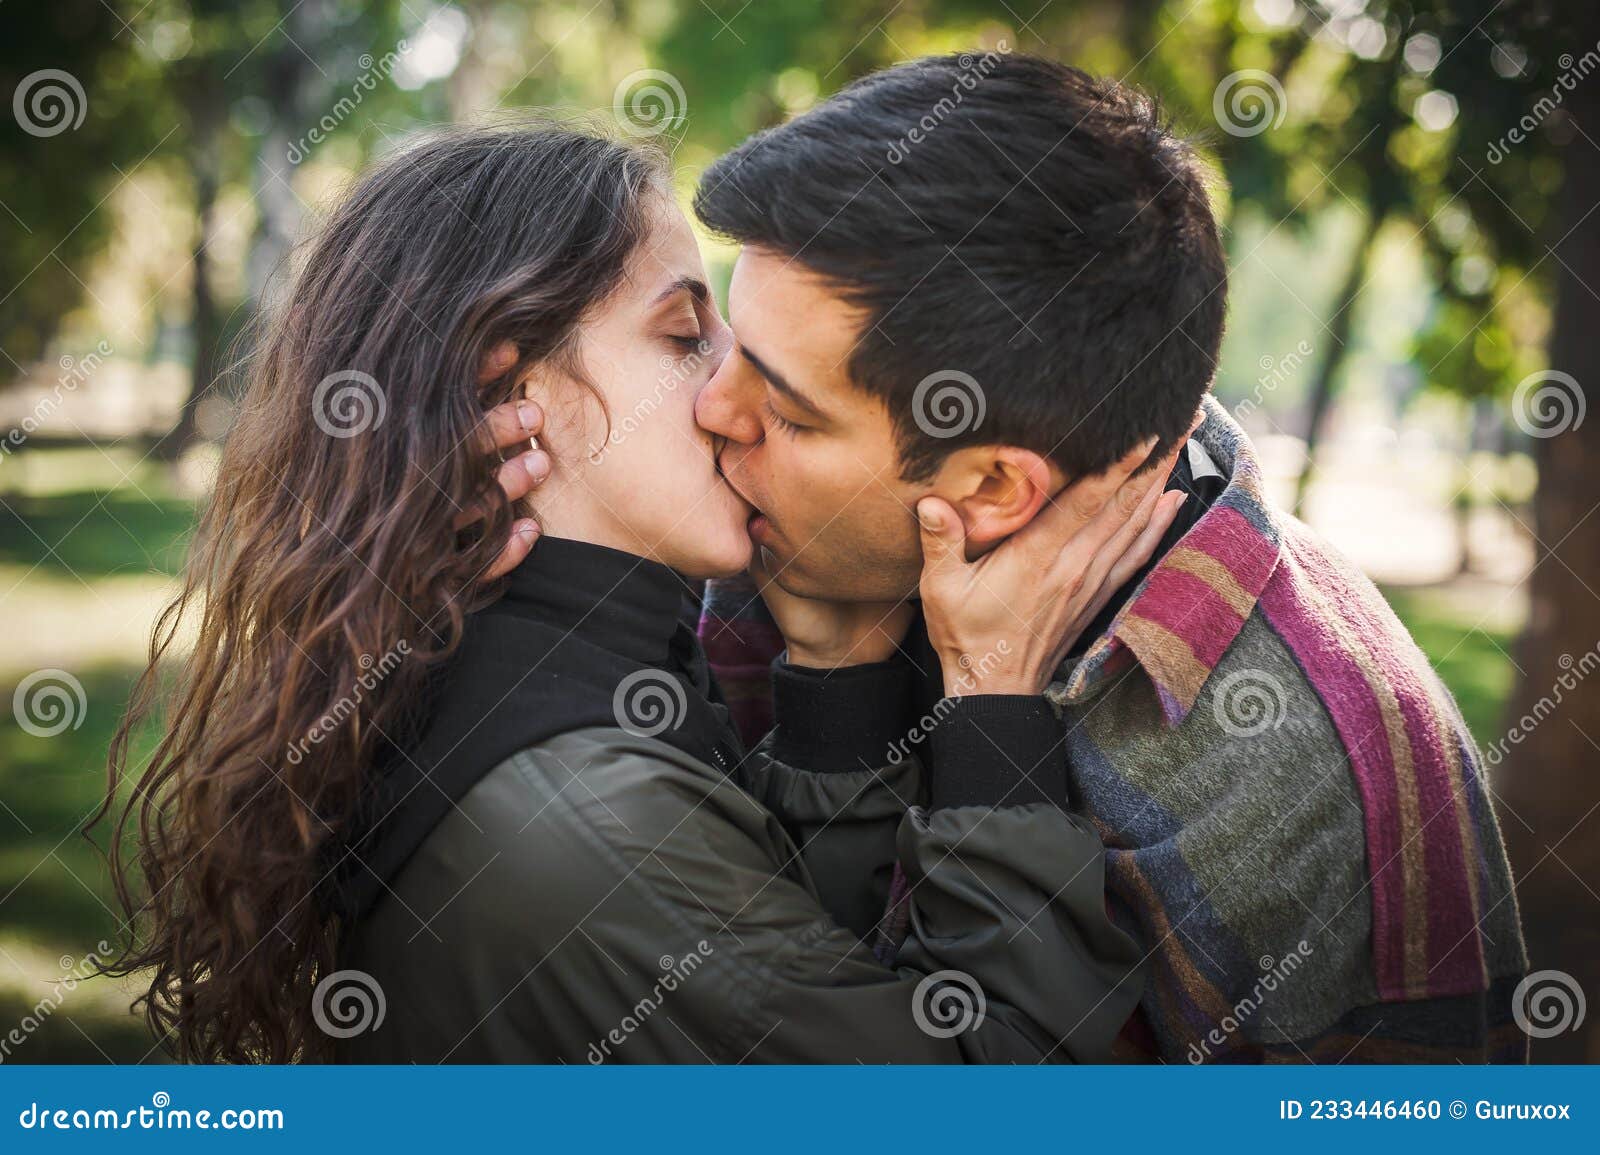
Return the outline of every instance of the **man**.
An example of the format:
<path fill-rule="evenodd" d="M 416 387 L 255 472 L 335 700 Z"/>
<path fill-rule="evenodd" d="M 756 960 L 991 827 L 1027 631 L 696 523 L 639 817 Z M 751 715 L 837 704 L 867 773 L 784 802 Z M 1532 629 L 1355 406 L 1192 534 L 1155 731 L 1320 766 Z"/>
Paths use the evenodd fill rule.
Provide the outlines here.
<path fill-rule="evenodd" d="M 1449 694 L 1374 587 L 1298 522 L 1268 505 L 1252 445 L 1208 394 L 1223 330 L 1226 271 L 1200 165 L 1142 95 L 1045 60 L 993 54 L 924 59 L 868 77 L 792 122 L 754 137 L 707 170 L 695 206 L 708 227 L 742 244 L 728 296 L 737 346 L 698 399 L 697 420 L 724 440 L 722 470 L 752 504 L 766 596 L 786 618 L 788 685 L 860 662 L 875 633 L 906 634 L 899 654 L 926 686 L 905 737 L 907 748 L 950 725 L 998 749 L 1034 749 L 1039 719 L 1017 720 L 1030 737 L 977 728 L 943 696 L 955 674 L 982 680 L 994 657 L 927 637 L 894 608 L 916 591 L 926 548 L 951 559 L 944 576 L 983 598 L 982 557 L 1031 521 L 1062 486 L 1100 473 L 1148 438 L 1162 450 L 1181 442 L 1204 410 L 1171 483 L 1190 495 L 1150 566 L 1124 584 L 1060 666 L 1050 690 L 1051 739 L 1067 762 L 1073 806 L 1094 820 L 1107 845 L 1108 903 L 1151 953 L 1151 983 L 1122 1040 L 1122 1054 L 1174 1061 L 1519 1061 L 1527 1055 L 1509 1003 L 1526 966 L 1509 870 L 1473 743 Z M 712 589 L 701 631 L 733 705 L 760 727 L 766 665 L 783 643 L 748 592 Z M 904 879 L 884 928 L 886 955 L 903 929 Z M 810 618 L 833 623 L 797 646 L 792 627 Z"/>

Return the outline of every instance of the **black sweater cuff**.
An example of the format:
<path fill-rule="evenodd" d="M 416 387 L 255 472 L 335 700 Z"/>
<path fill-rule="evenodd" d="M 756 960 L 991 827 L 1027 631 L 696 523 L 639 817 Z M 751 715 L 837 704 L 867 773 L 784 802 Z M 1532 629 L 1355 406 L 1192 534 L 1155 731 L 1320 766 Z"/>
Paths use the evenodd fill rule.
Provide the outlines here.
<path fill-rule="evenodd" d="M 792 666 L 781 655 L 773 664 L 774 727 L 770 748 L 773 757 L 796 768 L 814 771 L 844 771 L 880 767 L 890 761 L 890 748 L 907 741 L 913 706 L 913 667 L 900 655 L 883 662 L 828 669 Z"/>
<path fill-rule="evenodd" d="M 1015 805 L 1046 802 L 1065 808 L 1068 800 L 1067 767 L 1064 737 L 1055 713 L 1041 695 L 975 695 L 946 700 L 954 706 L 947 709 L 929 735 L 930 803 L 932 808 Z"/>

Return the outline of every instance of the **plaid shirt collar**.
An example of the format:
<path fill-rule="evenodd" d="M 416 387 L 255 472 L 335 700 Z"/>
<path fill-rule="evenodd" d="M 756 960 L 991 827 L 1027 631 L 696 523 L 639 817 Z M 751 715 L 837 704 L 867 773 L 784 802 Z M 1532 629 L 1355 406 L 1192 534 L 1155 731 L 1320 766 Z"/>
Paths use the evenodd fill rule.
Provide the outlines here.
<path fill-rule="evenodd" d="M 1279 561 L 1280 529 L 1265 500 L 1260 468 L 1253 448 L 1238 425 L 1210 395 L 1204 401 L 1206 418 L 1194 436 L 1228 479 L 1224 491 L 1208 511 L 1150 573 L 1105 631 L 1073 665 L 1065 666 L 1046 696 L 1061 705 L 1083 705 L 1136 663 L 1144 669 L 1155 687 L 1166 725 L 1175 726 L 1189 714 L 1209 676 L 1247 620 Z"/>

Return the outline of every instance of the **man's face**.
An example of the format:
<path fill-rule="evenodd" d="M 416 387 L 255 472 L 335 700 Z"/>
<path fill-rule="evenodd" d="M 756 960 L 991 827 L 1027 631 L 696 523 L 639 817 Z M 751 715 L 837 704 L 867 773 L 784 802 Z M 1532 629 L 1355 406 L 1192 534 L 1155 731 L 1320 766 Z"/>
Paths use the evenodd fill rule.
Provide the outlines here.
<path fill-rule="evenodd" d="M 794 261 L 747 246 L 735 264 L 727 303 L 736 346 L 697 397 L 696 418 L 701 426 L 724 440 L 718 460 L 730 484 L 757 509 L 749 531 L 779 585 L 795 595 L 854 601 L 895 601 L 916 589 L 922 560 L 913 506 L 929 489 L 901 481 L 891 421 L 884 404 L 851 384 L 846 370 L 861 328 L 861 316 L 813 274 Z"/>

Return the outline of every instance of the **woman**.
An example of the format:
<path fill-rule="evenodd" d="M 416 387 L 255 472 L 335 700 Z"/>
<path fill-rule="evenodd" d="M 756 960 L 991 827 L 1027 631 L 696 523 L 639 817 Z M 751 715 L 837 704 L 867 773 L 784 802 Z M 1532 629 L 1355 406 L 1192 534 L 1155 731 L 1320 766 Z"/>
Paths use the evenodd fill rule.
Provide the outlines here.
<path fill-rule="evenodd" d="M 111 806 L 176 630 L 192 608 L 200 620 L 160 741 L 117 827 L 136 846 L 141 878 L 115 855 L 119 895 L 138 930 L 121 968 L 152 968 L 146 1016 L 182 1058 L 239 1061 L 966 1060 L 1099 1057 L 1138 997 L 1135 945 L 1105 921 L 1098 840 L 1064 811 L 1066 778 L 1053 767 L 981 776 L 1008 789 L 982 798 L 959 768 L 885 756 L 907 734 L 905 667 L 881 648 L 825 680 L 792 670 L 775 734 L 748 757 L 738 743 L 683 611 L 694 582 L 748 566 L 747 509 L 718 473 L 712 440 L 693 424 L 692 401 L 729 342 L 706 288 L 697 246 L 655 154 L 557 127 L 447 132 L 390 157 L 365 176 L 322 229 L 268 333 L 197 537 L 183 592 L 161 619 L 150 665 L 111 752 Z M 912 934 L 887 967 L 864 943 L 896 855 L 911 884 Z M 1131 565 L 1156 526 L 1150 501 L 1096 542 Z M 963 995 L 994 1027 L 957 1034 L 937 1018 Z M 512 508 L 537 485 L 537 523 Z"/>

